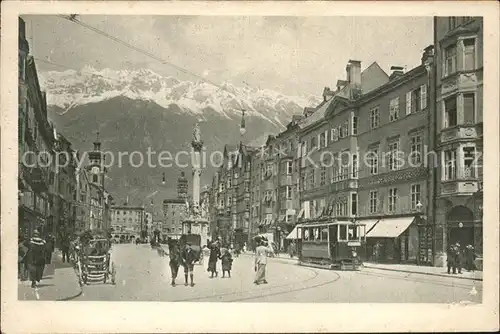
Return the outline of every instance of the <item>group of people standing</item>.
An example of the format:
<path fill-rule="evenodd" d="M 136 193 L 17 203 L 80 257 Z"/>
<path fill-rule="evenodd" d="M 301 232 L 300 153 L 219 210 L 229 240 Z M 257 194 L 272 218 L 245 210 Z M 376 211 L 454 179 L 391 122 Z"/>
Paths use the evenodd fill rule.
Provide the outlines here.
<path fill-rule="evenodd" d="M 194 281 L 194 264 L 199 258 L 199 256 L 192 247 L 191 243 L 187 242 L 185 246 L 181 249 L 180 245 L 177 241 L 169 240 L 169 259 L 170 257 L 169 265 L 171 270 L 171 274 L 172 278 L 171 285 L 175 287 L 176 283 L 175 281 L 177 277 L 179 268 L 182 265 L 184 269 L 185 285 L 186 286 L 190 285 L 192 288 L 195 284 Z M 190 284 L 188 282 L 188 276 L 190 279 Z"/>
<path fill-rule="evenodd" d="M 460 243 L 456 241 L 456 243 L 450 245 L 448 249 L 447 256 L 447 273 L 460 274 L 462 273 L 462 267 L 469 271 L 471 271 L 475 269 L 474 261 L 475 257 L 474 247 L 469 244 L 462 250 Z"/>
<path fill-rule="evenodd" d="M 46 264 L 51 264 L 52 260 L 52 255 L 55 249 L 55 238 L 51 235 L 47 236 L 46 240 L 41 237 L 38 230 L 34 230 L 31 237 L 28 241 L 21 236 L 20 235 L 18 249 L 18 270 L 20 278 L 23 282 L 28 279 L 31 281 L 31 287 L 35 289 L 42 279 Z"/>
<path fill-rule="evenodd" d="M 211 278 L 218 276 L 217 265 L 218 260 L 221 259 L 222 269 L 222 274 L 223 272 L 222 278 L 225 278 L 226 272 L 231 279 L 231 274 L 233 258 L 228 248 L 227 247 L 223 248 L 221 246 L 221 239 L 219 238 L 213 242 L 209 242 L 208 249 L 209 247 L 210 252 L 207 271 L 211 273 Z"/>

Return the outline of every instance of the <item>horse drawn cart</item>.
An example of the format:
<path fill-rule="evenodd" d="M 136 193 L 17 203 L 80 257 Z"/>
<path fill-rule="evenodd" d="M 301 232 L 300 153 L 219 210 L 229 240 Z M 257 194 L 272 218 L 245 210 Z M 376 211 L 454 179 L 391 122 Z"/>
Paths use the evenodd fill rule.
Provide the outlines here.
<path fill-rule="evenodd" d="M 114 263 L 111 260 L 111 241 L 107 238 L 100 236 L 93 236 L 90 239 L 81 241 L 79 248 L 79 252 L 76 265 L 80 280 L 80 284 L 101 283 L 108 283 L 115 284 L 116 270 Z"/>

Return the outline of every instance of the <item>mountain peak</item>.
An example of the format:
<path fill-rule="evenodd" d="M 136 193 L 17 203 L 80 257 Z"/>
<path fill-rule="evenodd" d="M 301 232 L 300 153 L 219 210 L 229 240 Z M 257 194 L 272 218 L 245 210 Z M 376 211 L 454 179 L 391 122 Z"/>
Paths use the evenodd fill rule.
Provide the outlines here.
<path fill-rule="evenodd" d="M 91 65 L 86 65 L 78 71 L 73 70 L 40 72 L 40 81 L 42 88 L 47 91 L 47 101 L 49 105 L 65 109 L 69 109 L 75 106 L 103 101 L 119 96 L 125 96 L 131 99 L 152 101 L 165 108 L 175 104 L 183 112 L 194 114 L 200 114 L 208 109 L 230 118 L 240 115 L 242 109 L 247 110 L 249 114 L 261 117 L 280 124 L 286 124 L 294 113 L 301 112 L 304 107 L 315 106 L 320 103 L 320 98 L 313 96 L 297 97 L 289 96 L 267 89 L 257 89 L 249 87 L 238 87 L 229 82 L 224 82 L 218 87 L 201 80 L 195 82 L 179 80 L 173 77 L 160 75 L 149 69 L 144 68 L 133 70 L 96 69 Z"/>

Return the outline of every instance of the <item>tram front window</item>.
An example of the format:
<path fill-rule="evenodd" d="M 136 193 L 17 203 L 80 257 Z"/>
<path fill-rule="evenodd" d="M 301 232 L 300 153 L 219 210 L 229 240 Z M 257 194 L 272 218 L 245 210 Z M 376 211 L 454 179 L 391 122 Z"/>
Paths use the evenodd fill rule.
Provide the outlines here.
<path fill-rule="evenodd" d="M 347 240 L 347 226 L 345 225 L 339 225 L 339 240 Z"/>
<path fill-rule="evenodd" d="M 358 240 L 359 236 L 359 230 L 360 226 L 349 226 L 349 240 Z"/>

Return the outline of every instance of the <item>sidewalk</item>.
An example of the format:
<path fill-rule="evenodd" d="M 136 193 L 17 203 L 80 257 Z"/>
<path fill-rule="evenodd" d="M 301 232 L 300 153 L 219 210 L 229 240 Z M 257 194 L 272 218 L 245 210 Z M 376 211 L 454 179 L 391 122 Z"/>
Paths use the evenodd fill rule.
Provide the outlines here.
<path fill-rule="evenodd" d="M 77 276 L 71 264 L 65 263 L 62 262 L 62 255 L 60 251 L 56 250 L 53 255 L 52 262 L 55 268 L 53 275 L 46 274 L 48 271 L 46 267 L 43 278 L 40 282 L 37 289 L 31 288 L 31 281 L 18 281 L 18 300 L 32 300 L 57 301 L 70 300 L 79 296 L 82 292 Z"/>
<path fill-rule="evenodd" d="M 408 264 L 381 264 L 377 263 L 363 262 L 364 268 L 369 269 L 382 270 L 389 271 L 402 272 L 416 274 L 429 275 L 436 276 L 449 277 L 461 279 L 465 279 L 481 281 L 483 280 L 483 272 L 481 271 L 468 272 L 468 271 L 462 268 L 462 274 L 447 274 L 447 268 L 441 267 L 420 266 Z"/>

